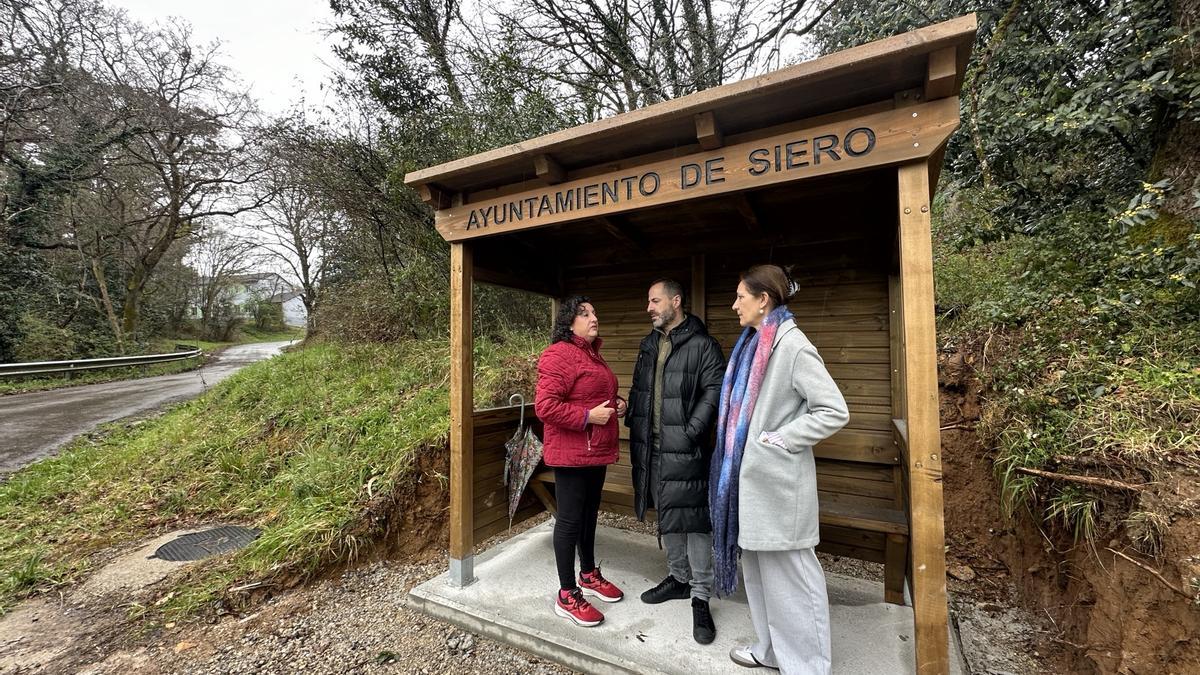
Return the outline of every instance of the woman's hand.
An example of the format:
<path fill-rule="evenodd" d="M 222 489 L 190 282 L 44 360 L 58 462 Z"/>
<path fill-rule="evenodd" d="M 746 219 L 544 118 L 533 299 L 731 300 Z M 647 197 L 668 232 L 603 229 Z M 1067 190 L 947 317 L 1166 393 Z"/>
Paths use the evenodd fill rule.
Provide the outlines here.
<path fill-rule="evenodd" d="M 788 450 L 787 444 L 783 438 L 778 432 L 770 431 L 764 431 L 760 433 L 759 442 L 764 444 L 771 445 L 784 450 Z"/>
<path fill-rule="evenodd" d="M 615 413 L 614 409 L 608 406 L 611 400 L 606 400 L 605 402 L 593 408 L 588 411 L 588 423 L 596 425 L 602 425 L 607 424 L 611 417 Z"/>
<path fill-rule="evenodd" d="M 619 397 L 617 400 L 616 414 L 618 418 L 622 418 L 626 416 L 627 410 L 627 401 L 624 399 Z"/>

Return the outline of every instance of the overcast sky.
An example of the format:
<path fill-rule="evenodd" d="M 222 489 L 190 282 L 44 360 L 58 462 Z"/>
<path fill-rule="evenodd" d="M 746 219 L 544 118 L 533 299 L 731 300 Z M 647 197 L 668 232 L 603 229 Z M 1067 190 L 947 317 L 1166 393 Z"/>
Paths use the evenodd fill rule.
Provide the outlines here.
<path fill-rule="evenodd" d="M 195 40 L 205 43 L 218 40 L 222 43 L 223 61 L 235 71 L 266 113 L 275 114 L 283 112 L 303 96 L 310 107 L 318 105 L 325 99 L 320 85 L 327 79 L 329 69 L 336 61 L 320 28 L 332 21 L 328 0 L 107 0 L 108 4 L 127 10 L 132 18 L 150 25 L 172 16 L 183 18 L 193 26 Z"/>

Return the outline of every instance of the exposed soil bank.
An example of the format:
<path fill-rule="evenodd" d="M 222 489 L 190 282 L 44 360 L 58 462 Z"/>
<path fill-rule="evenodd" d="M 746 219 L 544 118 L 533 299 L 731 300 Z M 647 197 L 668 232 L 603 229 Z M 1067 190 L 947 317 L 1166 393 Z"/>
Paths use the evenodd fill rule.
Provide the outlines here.
<path fill-rule="evenodd" d="M 940 358 L 941 410 L 948 567 L 970 582 L 951 581 L 952 592 L 967 584 L 977 593 L 1001 598 L 1014 586 L 1021 606 L 1046 616 L 1049 630 L 1033 647 L 1056 672 L 1103 673 L 1200 673 L 1200 607 L 1195 602 L 1200 563 L 1200 478 L 1182 467 L 1166 474 L 1142 494 L 1143 505 L 1153 502 L 1170 517 L 1161 537 L 1162 549 L 1156 559 L 1139 552 L 1117 517 L 1121 504 L 1111 504 L 1112 514 L 1102 514 L 1100 533 L 1094 545 L 1074 544 L 1070 535 L 1042 522 L 1039 515 L 1026 512 L 1011 520 L 1003 518 L 991 452 L 973 430 L 983 404 L 980 384 L 973 374 L 973 354 L 958 352 Z"/>

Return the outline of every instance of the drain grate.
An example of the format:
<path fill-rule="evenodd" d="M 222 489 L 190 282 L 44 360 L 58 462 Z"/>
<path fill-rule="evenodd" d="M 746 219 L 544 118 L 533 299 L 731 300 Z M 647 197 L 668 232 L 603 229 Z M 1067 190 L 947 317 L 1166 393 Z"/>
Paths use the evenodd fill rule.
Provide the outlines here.
<path fill-rule="evenodd" d="M 214 528 L 200 532 L 183 535 L 159 547 L 150 557 L 168 561 L 193 561 L 243 548 L 259 536 L 262 530 L 233 526 L 219 526 Z"/>

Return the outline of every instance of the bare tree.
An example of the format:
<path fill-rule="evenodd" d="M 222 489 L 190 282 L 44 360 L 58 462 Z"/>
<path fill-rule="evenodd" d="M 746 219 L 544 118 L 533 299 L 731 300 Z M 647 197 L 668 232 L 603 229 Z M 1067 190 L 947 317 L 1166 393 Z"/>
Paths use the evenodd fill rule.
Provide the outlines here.
<path fill-rule="evenodd" d="M 11 245 L 41 250 L 70 247 L 54 239 L 42 214 L 55 198 L 98 175 L 103 154 L 135 133 L 131 125 L 132 111 L 110 96 L 105 84 L 91 75 L 100 44 L 114 40 L 120 29 L 120 19 L 92 0 L 13 0 L 0 15 L 0 175 L 7 179 L 9 190 L 0 191 L 0 230 Z"/>
<path fill-rule="evenodd" d="M 519 0 L 519 10 L 498 16 L 501 25 L 535 47 L 539 56 L 528 63 L 543 76 L 601 102 L 609 111 L 622 112 L 740 79 L 769 65 L 782 40 L 801 37 L 810 32 L 838 0 L 795 0 L 780 3 L 763 0 L 620 0 L 569 2 L 561 0 Z"/>
<path fill-rule="evenodd" d="M 345 228 L 340 225 L 342 218 L 322 197 L 322 186 L 318 184 L 310 163 L 313 159 L 293 144 L 279 142 L 273 147 L 271 168 L 262 185 L 267 195 L 260 213 L 259 235 L 263 248 L 278 262 L 288 269 L 301 290 L 301 298 L 306 310 L 308 334 L 315 334 L 316 311 L 320 300 L 322 286 L 329 260 L 327 251 L 334 238 Z"/>
<path fill-rule="evenodd" d="M 136 333 L 142 296 L 155 268 L 175 241 L 193 234 L 208 219 L 233 216 L 262 206 L 245 188 L 261 173 L 251 150 L 255 109 L 251 98 L 237 90 L 228 69 L 218 63 L 218 45 L 198 46 L 192 43 L 189 26 L 175 23 L 154 31 L 130 24 L 119 40 L 107 44 L 101 58 L 115 90 L 138 104 L 140 132 L 122 144 L 122 154 L 114 160 L 116 165 L 145 171 L 150 185 L 150 198 L 143 213 L 133 214 L 127 224 L 132 251 L 122 310 L 122 330 L 127 336 Z"/>
<path fill-rule="evenodd" d="M 234 290 L 238 277 L 248 272 L 257 259 L 255 242 L 237 236 L 221 228 L 213 228 L 202 233 L 189 251 L 189 263 L 196 271 L 198 276 L 195 295 L 195 300 L 200 309 L 205 334 L 215 339 L 227 341 L 243 314 L 243 308 L 237 306 Z"/>

